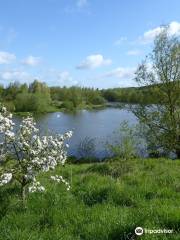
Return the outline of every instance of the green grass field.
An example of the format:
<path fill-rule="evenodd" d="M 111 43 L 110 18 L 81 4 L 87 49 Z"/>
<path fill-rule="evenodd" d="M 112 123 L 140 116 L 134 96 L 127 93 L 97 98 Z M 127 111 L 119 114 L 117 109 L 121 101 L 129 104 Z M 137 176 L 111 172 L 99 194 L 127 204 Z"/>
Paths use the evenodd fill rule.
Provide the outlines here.
<path fill-rule="evenodd" d="M 143 239 L 159 239 L 163 240 L 170 239 L 180 239 L 180 160 L 175 161 L 164 159 L 133 159 L 135 160 L 108 162 L 104 163 L 73 165 L 67 165 L 63 168 L 56 169 L 56 173 L 64 175 L 71 184 L 71 190 L 68 192 L 63 184 L 54 183 L 47 178 L 51 173 L 45 174 L 40 177 L 42 183 L 46 188 L 46 192 L 42 193 L 34 193 L 30 194 L 27 200 L 27 208 L 23 209 L 18 197 L 19 191 L 18 186 L 7 186 L 0 189 L 0 240 L 100 240 Z M 173 229 L 174 234 L 145 234 L 140 237 L 135 236 L 134 229 L 138 226 L 149 229 Z"/>

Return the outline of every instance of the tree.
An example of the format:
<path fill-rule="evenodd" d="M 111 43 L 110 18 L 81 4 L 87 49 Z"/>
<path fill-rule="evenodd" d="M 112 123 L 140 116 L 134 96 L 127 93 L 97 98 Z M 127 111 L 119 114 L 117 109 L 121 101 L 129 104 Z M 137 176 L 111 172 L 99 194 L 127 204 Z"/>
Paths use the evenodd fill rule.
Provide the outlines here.
<path fill-rule="evenodd" d="M 20 85 L 20 93 L 28 93 L 28 86 L 25 82 L 24 84 Z"/>
<path fill-rule="evenodd" d="M 8 87 L 7 86 L 5 93 L 4 91 L 4 96 L 5 100 L 9 101 L 14 100 L 14 99 L 19 92 L 20 87 L 20 83 L 18 82 L 13 82 L 11 83 L 10 83 Z"/>
<path fill-rule="evenodd" d="M 32 117 L 28 117 L 23 119 L 16 134 L 14 133 L 13 128 L 14 124 L 12 119 L 12 115 L 7 111 L 5 107 L 2 107 L 0 114 L 0 135 L 1 140 L 0 147 L 0 160 L 1 164 L 0 173 L 0 187 L 12 181 L 16 181 L 20 184 L 21 188 L 21 197 L 24 204 L 26 196 L 27 191 L 32 192 L 38 191 L 41 192 L 46 189 L 37 181 L 36 177 L 42 172 L 46 172 L 54 169 L 59 164 L 64 165 L 67 157 L 64 141 L 71 137 L 72 132 L 68 132 L 63 135 L 47 136 L 40 136 L 39 132 L 34 121 Z M 69 184 L 64 180 L 62 176 L 54 175 L 56 176 L 51 176 L 51 179 L 56 181 L 65 183 L 68 191 L 70 188 Z"/>
<path fill-rule="evenodd" d="M 4 89 L 3 85 L 0 85 L 0 98 L 1 100 L 4 90 Z"/>
<path fill-rule="evenodd" d="M 47 112 L 49 109 L 51 102 L 50 90 L 46 84 L 44 83 L 38 82 L 36 79 L 34 82 L 30 84 L 29 89 L 28 88 L 27 84 L 20 85 L 19 89 L 19 93 L 17 93 L 14 99 L 15 107 L 17 112 L 25 112 L 29 111 L 34 112 Z"/>
<path fill-rule="evenodd" d="M 153 51 L 137 69 L 135 79 L 141 86 L 152 85 L 148 87 L 149 95 L 153 98 L 157 100 L 158 104 L 151 104 L 147 105 L 142 103 L 132 109 L 133 113 L 139 118 L 140 123 L 144 125 L 145 132 L 149 148 L 154 151 L 159 152 L 176 153 L 177 157 L 180 158 L 180 42 L 178 37 L 169 34 L 169 26 L 163 27 L 161 33 L 155 38 Z"/>

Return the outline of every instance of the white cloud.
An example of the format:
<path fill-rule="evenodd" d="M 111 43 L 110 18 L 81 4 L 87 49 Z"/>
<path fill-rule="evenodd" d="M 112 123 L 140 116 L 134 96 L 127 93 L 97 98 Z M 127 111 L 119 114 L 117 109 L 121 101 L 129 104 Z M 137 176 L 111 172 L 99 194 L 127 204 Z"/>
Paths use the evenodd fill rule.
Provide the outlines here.
<path fill-rule="evenodd" d="M 135 80 L 134 79 L 135 75 L 136 67 L 117 67 L 119 68 L 112 69 L 112 70 L 98 76 L 91 77 L 90 81 L 91 80 L 96 80 L 96 82 L 100 88 L 105 87 L 103 86 L 110 87 L 124 87 L 135 86 L 136 84 Z"/>
<path fill-rule="evenodd" d="M 176 22 L 174 21 L 170 23 L 170 27 L 169 31 L 170 35 L 175 35 L 180 36 L 180 22 Z"/>
<path fill-rule="evenodd" d="M 87 6 L 88 2 L 87 0 L 77 0 L 76 4 L 78 8 L 82 8 L 86 6 Z"/>
<path fill-rule="evenodd" d="M 61 82 L 72 81 L 72 78 L 69 72 L 67 71 L 63 71 L 57 74 L 57 76 L 59 81 Z"/>
<path fill-rule="evenodd" d="M 73 86 L 78 84 L 78 81 L 74 80 L 70 73 L 67 71 L 63 71 L 59 73 L 58 73 L 57 77 L 58 83 L 59 83 L 64 86 L 64 85 L 69 86 Z"/>
<path fill-rule="evenodd" d="M 130 79 L 127 81 L 120 81 L 118 82 L 116 87 L 124 88 L 127 87 L 137 87 L 138 86 L 136 82 L 135 83 L 134 79 Z"/>
<path fill-rule="evenodd" d="M 147 43 L 152 42 L 157 35 L 161 33 L 161 31 L 165 28 L 161 27 L 156 27 L 158 28 L 155 28 L 144 33 L 143 37 L 141 39 L 143 43 Z"/>
<path fill-rule="evenodd" d="M 112 62 L 112 60 L 110 59 L 106 59 L 100 54 L 96 54 L 94 55 L 90 55 L 86 57 L 86 59 L 81 62 L 77 67 L 79 69 L 94 69 L 102 66 L 106 66 L 111 64 Z"/>
<path fill-rule="evenodd" d="M 57 70 L 53 68 L 51 68 L 46 72 L 46 76 L 45 74 L 44 79 L 47 79 L 47 83 L 48 81 L 50 85 L 56 86 L 60 85 L 58 86 L 73 86 L 78 84 L 79 83 L 75 80 L 74 80 L 69 71 L 66 70 L 62 71 Z"/>
<path fill-rule="evenodd" d="M 23 60 L 22 61 L 23 64 L 31 66 L 36 66 L 40 64 L 41 62 L 41 58 L 39 57 L 35 57 L 31 55 L 29 56 Z"/>
<path fill-rule="evenodd" d="M 141 51 L 139 50 L 133 49 L 135 50 L 131 50 L 127 51 L 127 55 L 134 56 L 136 56 L 141 55 Z"/>
<path fill-rule="evenodd" d="M 120 79 L 129 79 L 134 77 L 134 73 L 136 69 L 137 68 L 129 68 L 119 67 L 111 71 L 104 74 L 103 77 L 112 77 Z"/>
<path fill-rule="evenodd" d="M 144 35 L 139 38 L 140 42 L 146 44 L 152 42 L 156 36 L 162 32 L 164 28 L 164 26 L 160 26 L 145 32 Z M 169 35 L 171 36 L 173 35 L 180 36 L 180 23 L 175 21 L 172 21 L 169 25 Z"/>
<path fill-rule="evenodd" d="M 14 81 L 25 82 L 29 82 L 35 79 L 36 77 L 31 76 L 30 74 L 24 71 L 13 69 L 15 70 L 9 70 L 1 71 L 0 74 L 0 80 L 3 81 L 7 82 L 8 81 Z"/>
<path fill-rule="evenodd" d="M 121 37 L 113 43 L 115 44 L 113 45 L 118 46 L 120 45 L 127 40 L 127 37 L 122 37 L 124 36 Z"/>
<path fill-rule="evenodd" d="M 9 64 L 16 59 L 16 56 L 14 54 L 2 51 L 0 51 L 0 64 Z"/>

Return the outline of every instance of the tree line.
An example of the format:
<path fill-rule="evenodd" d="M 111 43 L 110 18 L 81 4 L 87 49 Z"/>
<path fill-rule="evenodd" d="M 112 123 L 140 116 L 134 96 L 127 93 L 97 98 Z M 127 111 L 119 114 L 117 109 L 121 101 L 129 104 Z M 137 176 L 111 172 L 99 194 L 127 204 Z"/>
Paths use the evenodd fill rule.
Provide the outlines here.
<path fill-rule="evenodd" d="M 118 102 L 134 104 L 154 104 L 159 103 L 161 93 L 158 85 L 154 85 L 138 87 L 121 88 L 105 89 L 101 90 L 92 88 L 80 87 L 76 86 L 68 87 L 49 87 L 44 83 L 37 80 L 33 80 L 35 81 L 28 85 L 26 83 L 22 84 L 15 82 L 10 83 L 7 87 L 0 86 L 0 101 L 6 106 L 8 110 L 15 112 L 47 112 L 56 111 L 59 109 L 64 109 L 71 110 L 94 107 L 103 106 L 108 102 Z"/>
<path fill-rule="evenodd" d="M 49 87 L 44 83 L 36 80 L 28 85 L 26 83 L 22 84 L 15 82 L 11 83 L 6 87 L 0 86 L 0 100 L 7 108 L 9 110 L 13 112 L 45 112 L 56 111 L 59 109 L 63 109 L 72 110 L 76 109 L 89 107 L 94 106 L 101 106 L 105 104 L 105 99 L 102 95 L 100 90 L 91 88 L 71 87 L 70 88 L 64 87 Z"/>
<path fill-rule="evenodd" d="M 154 84 L 147 86 L 135 87 L 121 88 L 117 88 L 102 90 L 102 96 L 109 102 L 118 102 L 134 104 L 155 104 L 159 103 L 159 97 L 160 93 L 159 88 L 157 85 L 152 85 Z"/>
<path fill-rule="evenodd" d="M 29 85 L 25 84 L 27 83 L 21 84 L 17 82 L 11 83 L 5 88 L 2 85 L 0 88 L 0 98 L 2 103 L 6 106 L 8 110 L 18 112 L 43 112 L 47 111 L 51 103 L 51 99 L 50 90 L 45 83 L 42 83 L 35 80 L 34 82 Z"/>

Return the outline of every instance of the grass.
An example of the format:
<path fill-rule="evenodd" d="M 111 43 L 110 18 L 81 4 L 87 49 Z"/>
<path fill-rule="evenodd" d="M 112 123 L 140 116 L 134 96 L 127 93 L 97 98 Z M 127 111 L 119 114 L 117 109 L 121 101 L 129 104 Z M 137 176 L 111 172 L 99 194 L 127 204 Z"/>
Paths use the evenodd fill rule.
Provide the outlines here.
<path fill-rule="evenodd" d="M 180 179 L 179 172 L 180 162 L 166 159 L 134 159 L 127 161 L 120 161 L 102 163 L 71 165 L 56 170 L 56 174 L 61 174 L 65 176 L 71 184 L 71 191 L 67 192 L 65 188 L 62 184 L 55 184 L 50 180 L 48 180 L 50 173 L 40 176 L 40 180 L 46 188 L 46 192 L 42 193 L 34 193 L 30 195 L 27 200 L 27 208 L 23 209 L 18 197 L 19 189 L 17 185 L 1 188 L 0 195 L 0 240 L 88 240 L 114 240 L 137 239 L 134 233 L 134 229 L 138 226 L 149 229 L 173 229 L 174 234 L 144 234 L 138 239 L 176 239 L 180 239 Z"/>

